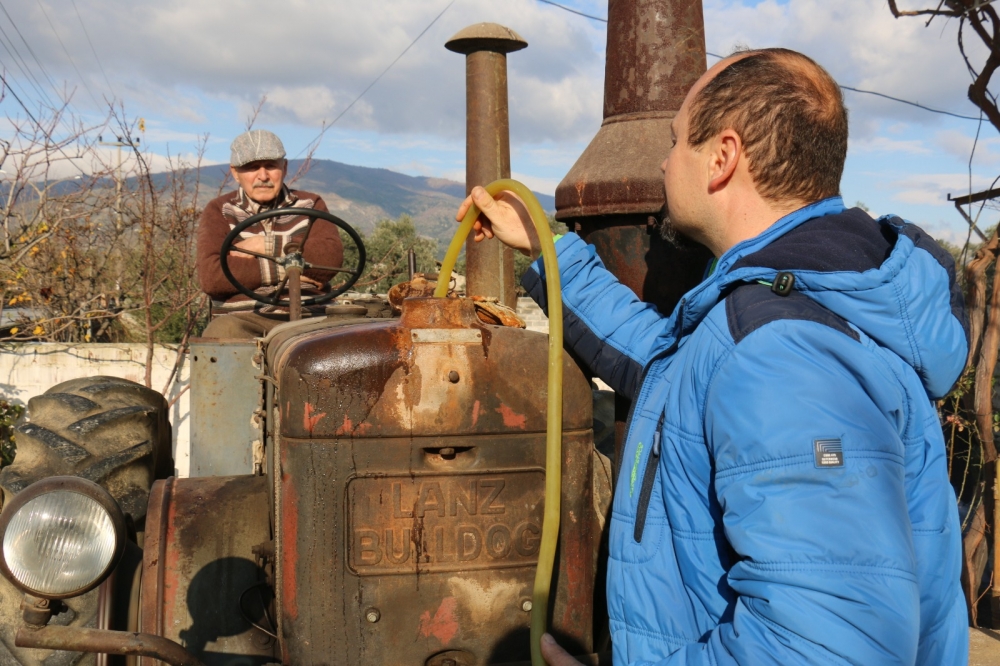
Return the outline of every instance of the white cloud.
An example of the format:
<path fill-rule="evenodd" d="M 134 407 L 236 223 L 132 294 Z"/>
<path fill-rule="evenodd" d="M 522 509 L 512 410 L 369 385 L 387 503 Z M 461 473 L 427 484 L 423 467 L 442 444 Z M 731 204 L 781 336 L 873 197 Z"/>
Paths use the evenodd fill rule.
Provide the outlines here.
<path fill-rule="evenodd" d="M 850 150 L 862 152 L 900 153 L 912 155 L 929 155 L 934 152 L 927 147 L 923 141 L 918 139 L 906 140 L 893 139 L 883 136 L 872 136 L 850 140 Z"/>
<path fill-rule="evenodd" d="M 941 173 L 937 174 L 916 174 L 904 176 L 891 182 L 891 186 L 896 190 L 893 199 L 904 203 L 931 206 L 949 205 L 947 199 L 947 195 L 960 196 L 971 191 L 975 192 L 989 187 L 991 180 L 974 174 L 971 179 L 967 173 Z"/>
<path fill-rule="evenodd" d="M 246 0 L 241 3 L 207 3 L 202 0 L 138 1 L 125 6 L 113 0 L 76 0 L 115 94 L 191 123 L 203 120 L 204 104 L 192 103 L 191 97 L 239 100 L 242 115 L 266 93 L 269 101 L 261 113 L 261 121 L 317 126 L 342 111 L 412 40 L 445 5 L 445 1 L 381 0 L 371 2 L 291 3 L 277 5 L 269 0 Z M 428 132 L 460 139 L 464 131 L 464 57 L 444 50 L 443 41 L 465 26 L 480 21 L 498 21 L 513 28 L 529 41 L 528 50 L 509 55 L 512 125 L 524 139 L 579 137 L 592 132 L 600 119 L 602 58 L 594 43 L 602 40 L 603 28 L 531 0 L 506 0 L 503 4 L 481 1 L 456 3 L 338 125 L 389 133 Z M 58 11 L 52 0 L 43 0 L 59 37 L 74 58 L 68 58 L 37 3 L 13 3 L 11 16 L 42 59 L 47 71 L 57 80 L 78 80 L 76 68 L 83 72 L 87 87 L 74 98 L 78 106 L 93 105 L 88 89 L 99 99 L 110 93 L 74 11 Z"/>
<path fill-rule="evenodd" d="M 939 19 L 925 29 L 926 18 L 893 18 L 884 0 L 797 0 L 785 3 L 767 0 L 750 7 L 737 0 L 705 0 L 706 32 L 709 49 L 725 54 L 733 43 L 742 42 L 754 47 L 781 46 L 802 51 L 824 66 L 843 85 L 880 92 L 937 108 L 969 115 L 978 115 L 965 96 L 970 79 L 956 44 L 957 22 Z M 921 123 L 936 123 L 941 117 L 882 98 L 847 91 L 844 95 L 855 121 L 868 117 L 900 119 Z M 966 42 L 974 61 L 984 53 L 976 37 L 967 34 Z"/>

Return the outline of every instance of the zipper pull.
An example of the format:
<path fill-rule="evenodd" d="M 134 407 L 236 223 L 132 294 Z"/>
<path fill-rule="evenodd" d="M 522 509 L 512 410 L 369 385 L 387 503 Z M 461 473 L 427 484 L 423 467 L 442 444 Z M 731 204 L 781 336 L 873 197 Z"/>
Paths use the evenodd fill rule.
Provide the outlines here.
<path fill-rule="evenodd" d="M 660 425 L 659 423 L 656 430 L 654 433 L 653 437 L 651 454 L 654 458 L 658 458 L 660 454 L 660 442 L 661 436 L 660 429 Z"/>

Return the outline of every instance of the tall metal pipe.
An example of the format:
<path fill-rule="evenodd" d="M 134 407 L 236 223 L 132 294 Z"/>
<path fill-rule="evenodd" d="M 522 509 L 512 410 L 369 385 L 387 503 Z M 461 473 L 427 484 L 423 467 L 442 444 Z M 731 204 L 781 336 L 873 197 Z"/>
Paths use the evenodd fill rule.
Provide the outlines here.
<path fill-rule="evenodd" d="M 604 119 L 600 130 L 556 190 L 556 216 L 595 247 L 607 268 L 644 300 L 656 304 L 662 313 L 669 313 L 681 296 L 700 279 L 710 254 L 702 248 L 680 250 L 661 238 L 660 227 L 666 206 L 660 165 L 670 150 L 670 123 L 680 107 L 688 90 L 706 69 L 703 10 L 701 0 L 609 0 L 605 80 Z M 619 395 L 616 399 L 616 444 L 620 448 L 629 402 Z"/>
<path fill-rule="evenodd" d="M 485 185 L 497 179 L 510 177 L 509 127 L 506 54 L 525 48 L 528 43 L 511 29 L 494 23 L 479 23 L 463 29 L 446 42 L 446 49 L 466 55 L 467 117 L 466 189 L 468 194 L 475 185 Z M 509 307 L 516 307 L 513 251 L 494 238 L 476 244 L 470 236 L 466 246 L 466 290 L 468 295 L 494 297 Z"/>

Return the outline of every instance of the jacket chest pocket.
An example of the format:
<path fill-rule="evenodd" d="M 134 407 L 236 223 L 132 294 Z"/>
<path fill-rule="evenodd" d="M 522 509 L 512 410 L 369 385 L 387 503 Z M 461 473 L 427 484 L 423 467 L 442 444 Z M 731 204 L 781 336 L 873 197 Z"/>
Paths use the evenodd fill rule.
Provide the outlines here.
<path fill-rule="evenodd" d="M 651 559 L 659 549 L 667 518 L 663 509 L 662 490 L 657 482 L 660 475 L 662 417 L 661 415 L 647 445 L 640 439 L 627 458 L 628 464 L 624 466 L 619 480 L 618 501 L 611 529 L 611 556 L 624 562 L 640 563 Z"/>
<path fill-rule="evenodd" d="M 638 500 L 636 507 L 633 534 L 634 541 L 638 544 L 642 542 L 655 482 L 658 472 L 661 453 L 661 434 L 663 422 L 662 414 L 657 423 L 656 429 L 653 434 L 649 453 L 646 460 L 642 474 Z"/>

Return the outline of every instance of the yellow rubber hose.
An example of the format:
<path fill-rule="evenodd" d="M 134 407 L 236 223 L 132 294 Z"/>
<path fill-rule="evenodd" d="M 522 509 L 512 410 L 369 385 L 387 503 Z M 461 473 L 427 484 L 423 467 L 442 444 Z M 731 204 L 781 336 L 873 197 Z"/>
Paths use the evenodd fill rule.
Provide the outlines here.
<path fill-rule="evenodd" d="M 520 182 L 509 179 L 500 179 L 484 187 L 492 197 L 503 191 L 510 191 L 519 196 L 525 204 L 537 231 L 540 242 L 545 272 L 549 315 L 546 462 L 544 514 L 538 564 L 534 584 L 530 626 L 531 660 L 533 666 L 546 666 L 541 654 L 540 639 L 545 632 L 552 574 L 559 531 L 560 513 L 562 461 L 562 418 L 563 324 L 560 280 L 553 239 L 545 212 L 532 192 Z M 474 204 L 463 219 L 450 244 L 442 264 L 434 297 L 446 297 L 452 271 L 468 235 L 480 212 Z"/>

